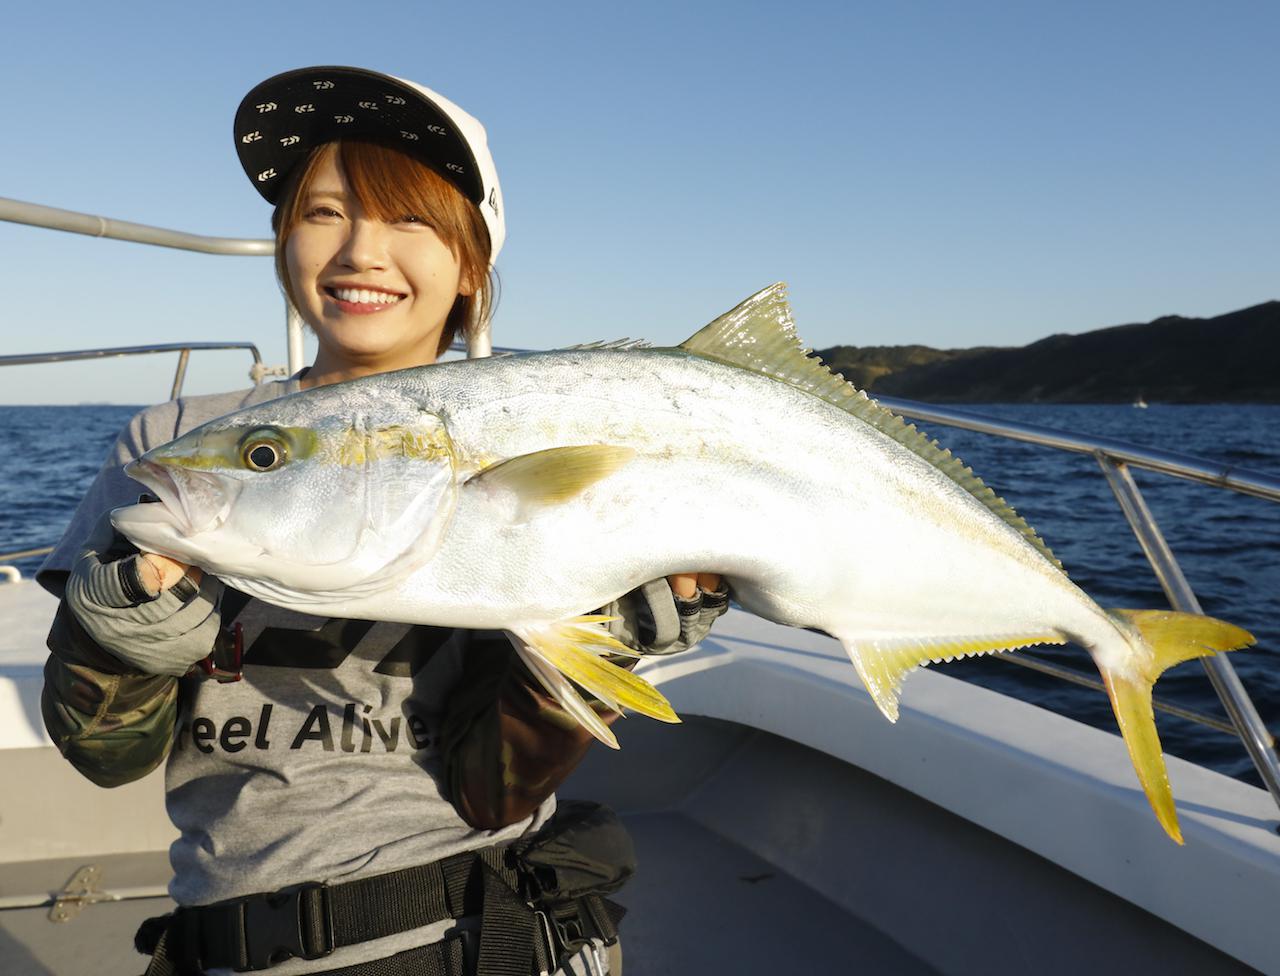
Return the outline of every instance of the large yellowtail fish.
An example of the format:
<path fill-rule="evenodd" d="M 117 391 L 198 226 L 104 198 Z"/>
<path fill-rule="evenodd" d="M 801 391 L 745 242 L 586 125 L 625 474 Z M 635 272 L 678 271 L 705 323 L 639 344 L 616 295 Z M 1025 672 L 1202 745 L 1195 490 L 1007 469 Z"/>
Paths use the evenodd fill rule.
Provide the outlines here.
<path fill-rule="evenodd" d="M 1103 610 L 1073 583 L 1036 533 L 956 458 L 807 355 L 796 337 L 783 287 L 774 285 L 749 299 L 674 349 L 604 346 L 432 365 L 305 391 L 227 415 L 147 453 L 128 470 L 165 503 L 117 510 L 114 524 L 140 547 L 202 566 L 229 584 L 266 601 L 315 614 L 510 631 L 522 659 L 558 700 L 601 740 L 617 747 L 613 734 L 575 690 L 578 685 L 608 704 L 675 722 L 670 705 L 649 683 L 605 659 L 624 650 L 590 613 L 651 578 L 692 570 L 723 573 L 741 607 L 776 622 L 824 630 L 840 640 L 881 712 L 894 721 L 903 676 L 932 660 L 1071 641 L 1087 649 L 1100 669 L 1135 769 L 1160 822 L 1175 840 L 1182 841 L 1150 703 L 1152 684 L 1172 664 L 1253 643 L 1247 631 L 1215 619 L 1161 610 Z"/>

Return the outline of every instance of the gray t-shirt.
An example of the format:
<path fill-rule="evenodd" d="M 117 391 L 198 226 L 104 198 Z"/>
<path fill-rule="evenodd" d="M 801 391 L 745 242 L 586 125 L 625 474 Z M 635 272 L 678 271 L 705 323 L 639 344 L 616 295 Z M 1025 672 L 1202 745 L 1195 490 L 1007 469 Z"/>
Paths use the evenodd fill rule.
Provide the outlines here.
<path fill-rule="evenodd" d="M 452 629 L 320 618 L 278 608 L 227 589 L 223 599 L 223 620 L 241 622 L 245 649 L 244 680 L 232 684 L 183 678 L 177 731 L 166 769 L 167 811 L 182 835 L 171 846 L 171 896 L 182 905 L 201 905 L 307 881 L 341 882 L 420 864 L 517 837 L 542 825 L 555 809 L 552 796 L 531 817 L 497 831 L 476 830 L 463 821 L 445 795 L 438 732 L 444 703 L 459 679 L 468 643 L 491 635 Z M 217 416 L 297 390 L 296 378 L 233 393 L 186 398 L 145 409 L 129 422 L 40 574 L 51 589 L 70 563 L 104 511 L 137 502 L 141 487 L 123 475 L 123 464 Z M 439 939 L 453 923 L 447 922 L 346 948 L 317 961 L 292 960 L 270 970 L 277 976 L 324 971 L 380 957 Z"/>

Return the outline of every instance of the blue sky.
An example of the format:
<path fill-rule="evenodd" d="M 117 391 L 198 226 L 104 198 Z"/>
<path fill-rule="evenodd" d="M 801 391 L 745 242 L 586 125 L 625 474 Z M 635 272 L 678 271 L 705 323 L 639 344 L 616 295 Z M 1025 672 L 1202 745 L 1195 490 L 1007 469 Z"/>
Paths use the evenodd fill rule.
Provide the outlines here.
<path fill-rule="evenodd" d="M 1280 297 L 1280 133 L 1275 111 L 1280 6 L 1269 2 L 1034 2 L 544 3 L 64 3 L 54 0 L 7 10 L 0 196 L 211 235 L 265 237 L 270 212 L 240 172 L 230 134 L 233 111 L 247 89 L 274 72 L 310 64 L 356 64 L 411 78 L 445 93 L 487 124 L 510 219 L 495 337 L 500 344 L 541 347 L 633 335 L 673 344 L 746 295 L 777 279 L 789 282 L 801 334 L 812 347 L 846 344 L 1009 345 L 1172 313 L 1208 316 Z M 270 363 L 284 362 L 283 305 L 266 259 L 207 257 L 0 223 L 1 353 L 214 338 L 255 340 Z M 5 368 L 0 402 L 154 401 L 167 394 L 172 358 L 75 366 Z M 199 392 L 244 385 L 247 359 L 221 352 L 193 362 L 189 390 Z"/>

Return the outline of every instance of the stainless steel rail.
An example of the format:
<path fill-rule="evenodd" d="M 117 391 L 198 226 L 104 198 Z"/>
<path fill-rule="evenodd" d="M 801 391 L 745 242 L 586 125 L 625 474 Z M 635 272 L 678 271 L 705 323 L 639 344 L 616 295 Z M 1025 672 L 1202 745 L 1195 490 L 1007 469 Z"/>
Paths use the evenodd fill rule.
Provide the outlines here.
<path fill-rule="evenodd" d="M 0 356 L 0 367 L 6 366 L 27 365 L 175 352 L 180 353 L 169 397 L 174 400 L 180 395 L 191 351 L 246 349 L 251 353 L 254 363 L 250 370 L 250 377 L 258 384 L 268 372 L 264 367 L 260 353 L 255 344 L 248 342 L 187 342 L 183 343 L 166 343 L 57 352 L 8 355 Z"/>
<path fill-rule="evenodd" d="M 0 197 L 0 220 L 74 233 L 215 255 L 269 257 L 275 254 L 275 241 L 270 239 L 212 237 L 113 219 Z M 302 323 L 294 311 L 286 307 L 286 331 L 288 374 L 293 374 L 302 367 Z"/>
<path fill-rule="evenodd" d="M 878 402 L 904 417 L 985 433 L 1053 448 L 1096 456 L 1100 453 L 1118 462 L 1201 483 L 1229 489 L 1274 501 L 1280 501 L 1280 477 L 1214 462 L 1190 455 L 1141 446 L 1110 438 L 1080 435 L 1047 427 L 1002 419 L 950 408 L 895 398 L 876 396 Z"/>
<path fill-rule="evenodd" d="M 81 234 L 211 254 L 249 256 L 274 255 L 275 240 L 210 237 L 71 211 L 0 197 L 0 220 Z"/>
<path fill-rule="evenodd" d="M 1231 466 L 1224 466 L 1192 456 L 1135 445 L 1113 439 L 1080 435 L 1045 427 L 990 417 L 970 412 L 889 397 L 877 397 L 881 404 L 908 418 L 960 428 L 1059 449 L 1092 455 L 1099 463 L 1133 531 L 1174 609 L 1194 614 L 1203 611 L 1128 469 L 1137 467 L 1188 480 L 1224 488 L 1273 501 L 1280 501 L 1280 478 Z M 1267 729 L 1229 659 L 1221 655 L 1200 659 L 1214 688 L 1268 791 L 1280 808 L 1280 763 L 1274 737 Z"/>

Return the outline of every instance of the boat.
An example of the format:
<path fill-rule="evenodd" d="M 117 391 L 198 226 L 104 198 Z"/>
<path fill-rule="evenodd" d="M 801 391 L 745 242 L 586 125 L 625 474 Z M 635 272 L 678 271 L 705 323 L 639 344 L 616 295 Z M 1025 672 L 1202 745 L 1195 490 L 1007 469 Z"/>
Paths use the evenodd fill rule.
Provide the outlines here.
<path fill-rule="evenodd" d="M 1156 824 L 1119 738 L 1028 703 L 925 669 L 905 685 L 898 724 L 885 723 L 838 645 L 824 635 L 770 624 L 734 608 L 697 650 L 640 665 L 685 719 L 679 727 L 637 720 L 619 725 L 622 751 L 593 750 L 559 794 L 605 801 L 621 813 L 636 841 L 641 871 L 618 898 L 631 911 L 622 932 L 627 976 L 690 972 L 939 974 L 1112 973 L 1211 974 L 1280 973 L 1280 944 L 1272 921 L 1280 896 L 1280 768 L 1271 739 L 1224 655 L 1206 663 L 1265 790 L 1176 757 L 1167 758 L 1187 844 L 1174 846 Z M 0 584 L 0 781 L 10 787 L 0 792 L 0 972 L 17 976 L 136 973 L 144 967 L 130 940 L 139 921 L 169 910 L 167 849 L 175 833 L 165 814 L 160 774 L 114 790 L 97 789 L 62 760 L 43 732 L 39 703 L 45 637 L 56 601 L 11 566 Z M 1039 444 L 1096 458 L 1174 607 L 1195 612 L 1199 606 L 1130 474 L 1135 467 L 1280 502 L 1280 479 L 1164 451 L 882 397 L 888 407 L 911 418 Z M 0 219 L 220 253 L 270 253 L 269 242 L 217 240 L 0 200 Z M 171 394 L 178 393 L 192 343 L 48 354 L 61 359 L 180 352 Z M 301 364 L 300 333 L 289 323 L 290 372 Z M 268 372 L 251 346 L 257 378 Z M 30 553 L 4 553 L 1 564 Z"/>
<path fill-rule="evenodd" d="M 1147 409 L 1149 406 L 1140 392 L 1131 405 L 1138 409 Z"/>

